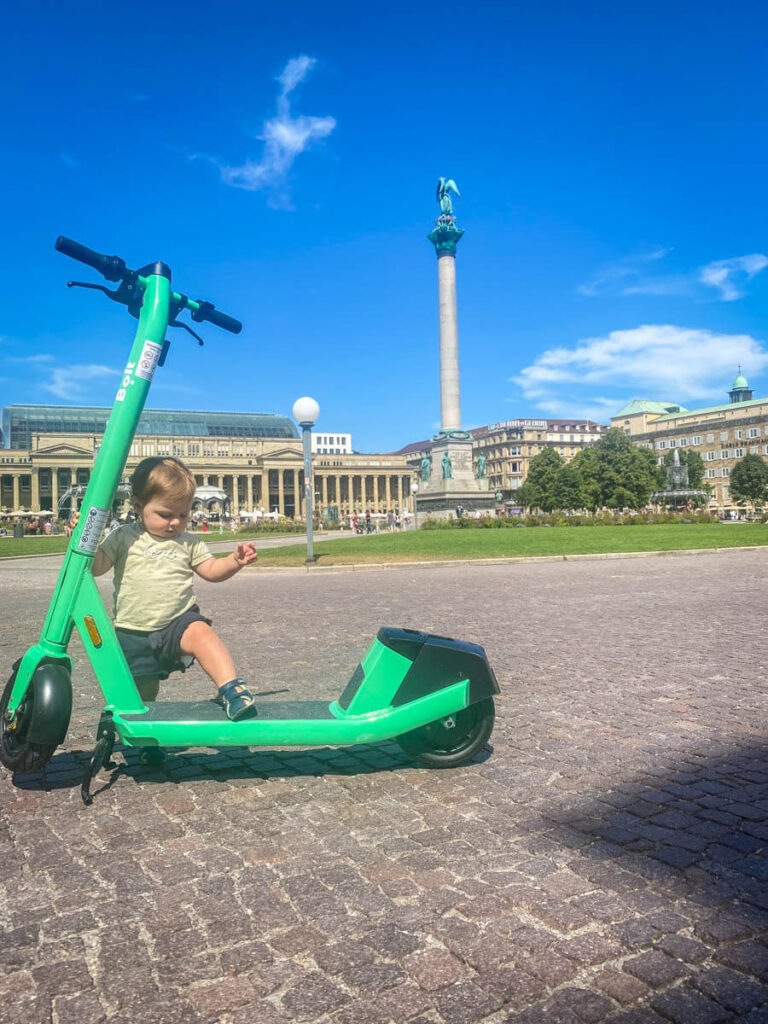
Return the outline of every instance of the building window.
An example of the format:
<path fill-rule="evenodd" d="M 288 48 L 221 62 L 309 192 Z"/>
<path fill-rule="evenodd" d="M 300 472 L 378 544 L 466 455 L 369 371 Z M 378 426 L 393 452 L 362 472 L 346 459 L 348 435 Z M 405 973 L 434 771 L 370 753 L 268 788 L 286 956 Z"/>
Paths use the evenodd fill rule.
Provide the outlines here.
<path fill-rule="evenodd" d="M 701 435 L 697 435 L 692 438 L 690 443 L 693 445 L 699 445 L 703 442 L 702 441 Z"/>
<path fill-rule="evenodd" d="M 717 470 L 714 468 L 710 468 L 706 470 L 706 474 L 707 478 L 713 478 L 716 476 Z"/>
<path fill-rule="evenodd" d="M 170 456 L 170 445 L 167 443 L 162 443 L 158 442 L 157 450 L 159 457 L 166 457 Z"/>
<path fill-rule="evenodd" d="M 754 438 L 759 436 L 760 434 L 759 428 L 750 428 L 747 433 L 748 438 Z"/>
<path fill-rule="evenodd" d="M 737 458 L 743 458 L 745 453 L 745 448 L 735 448 L 733 457 Z"/>
<path fill-rule="evenodd" d="M 657 448 L 658 450 L 662 450 L 667 448 L 667 441 L 658 441 L 657 444 Z"/>
<path fill-rule="evenodd" d="M 728 432 L 726 431 L 721 431 L 720 434 L 720 440 L 725 442 L 728 438 Z"/>
<path fill-rule="evenodd" d="M 729 476 L 731 471 L 730 467 L 722 467 L 722 473 L 723 477 L 727 477 Z"/>
<path fill-rule="evenodd" d="M 152 444 L 144 443 L 142 445 L 142 457 L 146 458 L 152 456 L 154 453 L 154 447 Z"/>
<path fill-rule="evenodd" d="M 734 431 L 734 438 L 740 441 L 743 437 L 743 431 L 740 429 Z"/>
<path fill-rule="evenodd" d="M 193 457 L 199 456 L 200 452 L 200 444 L 198 443 L 190 442 L 188 445 L 188 456 Z"/>
<path fill-rule="evenodd" d="M 720 457 L 723 459 L 727 459 L 731 458 L 731 453 L 729 449 L 722 449 L 720 453 Z"/>
<path fill-rule="evenodd" d="M 749 449 L 749 453 L 752 454 L 758 454 L 758 447 L 756 446 L 751 446 Z"/>
<path fill-rule="evenodd" d="M 687 438 L 681 438 L 680 441 L 680 447 L 684 447 L 688 446 L 689 442 Z"/>
<path fill-rule="evenodd" d="M 677 440 L 675 439 L 670 439 L 668 443 L 669 448 L 671 449 L 677 447 Z"/>
<path fill-rule="evenodd" d="M 707 461 L 711 461 L 715 460 L 718 456 L 716 452 L 712 451 L 707 451 L 706 454 L 706 459 Z"/>
<path fill-rule="evenodd" d="M 708 434 L 707 433 L 706 438 L 707 443 L 713 443 L 714 441 L 714 434 Z"/>

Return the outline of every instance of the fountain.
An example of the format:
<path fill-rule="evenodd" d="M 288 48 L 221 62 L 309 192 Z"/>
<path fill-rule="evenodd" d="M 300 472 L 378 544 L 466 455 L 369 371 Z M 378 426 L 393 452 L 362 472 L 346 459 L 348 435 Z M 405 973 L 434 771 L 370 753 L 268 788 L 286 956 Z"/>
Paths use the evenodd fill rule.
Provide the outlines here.
<path fill-rule="evenodd" d="M 709 498 L 708 491 L 689 487 L 688 468 L 680 463 L 679 454 L 675 449 L 672 463 L 666 467 L 667 483 L 666 489 L 653 492 L 650 496 L 650 501 L 655 504 L 672 505 L 676 508 L 681 505 L 694 504 L 702 504 Z"/>

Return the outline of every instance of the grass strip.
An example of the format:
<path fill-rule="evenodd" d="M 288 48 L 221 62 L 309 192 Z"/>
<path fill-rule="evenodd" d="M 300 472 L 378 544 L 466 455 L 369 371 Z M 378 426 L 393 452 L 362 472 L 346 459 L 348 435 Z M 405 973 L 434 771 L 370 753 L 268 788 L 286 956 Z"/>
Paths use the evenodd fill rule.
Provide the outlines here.
<path fill-rule="evenodd" d="M 479 529 L 422 531 L 315 542 L 314 551 L 319 565 L 376 564 L 387 562 L 426 561 L 545 556 L 757 546 L 768 544 L 768 526 L 761 524 L 672 524 L 629 526 L 574 527 L 536 527 L 483 530 Z M 261 550 L 258 564 L 262 566 L 296 566 L 305 564 L 306 542 L 300 544 Z"/>

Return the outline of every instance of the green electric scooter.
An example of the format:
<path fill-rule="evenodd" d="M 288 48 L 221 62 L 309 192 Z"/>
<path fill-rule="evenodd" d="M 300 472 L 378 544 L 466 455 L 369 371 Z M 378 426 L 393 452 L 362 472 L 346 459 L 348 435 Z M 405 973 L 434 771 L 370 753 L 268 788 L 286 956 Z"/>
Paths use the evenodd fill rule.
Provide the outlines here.
<path fill-rule="evenodd" d="M 67 238 L 58 237 L 55 249 L 97 270 L 116 287 L 69 281 L 69 285 L 100 290 L 138 319 L 138 327 L 91 476 L 39 640 L 14 666 L 0 701 L 0 762 L 14 772 L 32 772 L 43 766 L 66 737 L 72 709 L 71 660 L 66 651 L 75 626 L 106 699 L 95 746 L 80 789 L 86 806 L 92 803 L 90 783 L 101 767 L 108 767 L 116 738 L 129 747 L 347 745 L 395 739 L 409 756 L 431 767 L 454 767 L 468 762 L 487 745 L 494 723 L 494 695 L 500 691 L 482 646 L 409 629 L 382 627 L 337 701 L 260 701 L 256 718 L 232 723 L 216 701 L 143 703 L 129 670 L 90 570 L 156 369 L 163 366 L 169 348 L 167 327 L 182 327 L 203 343 L 191 327 L 177 319 L 187 309 L 195 322 L 207 321 L 236 334 L 243 326 L 208 303 L 171 290 L 171 268 L 159 261 L 133 272 L 120 257 L 101 255 Z"/>

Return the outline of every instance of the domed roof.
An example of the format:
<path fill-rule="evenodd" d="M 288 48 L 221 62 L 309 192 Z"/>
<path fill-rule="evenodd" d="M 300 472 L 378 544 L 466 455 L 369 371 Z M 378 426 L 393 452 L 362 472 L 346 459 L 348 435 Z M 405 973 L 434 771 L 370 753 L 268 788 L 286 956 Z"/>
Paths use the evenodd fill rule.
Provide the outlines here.
<path fill-rule="evenodd" d="M 740 373 L 735 377 L 732 387 L 732 390 L 743 389 L 748 389 L 749 387 L 747 379 Z"/>

